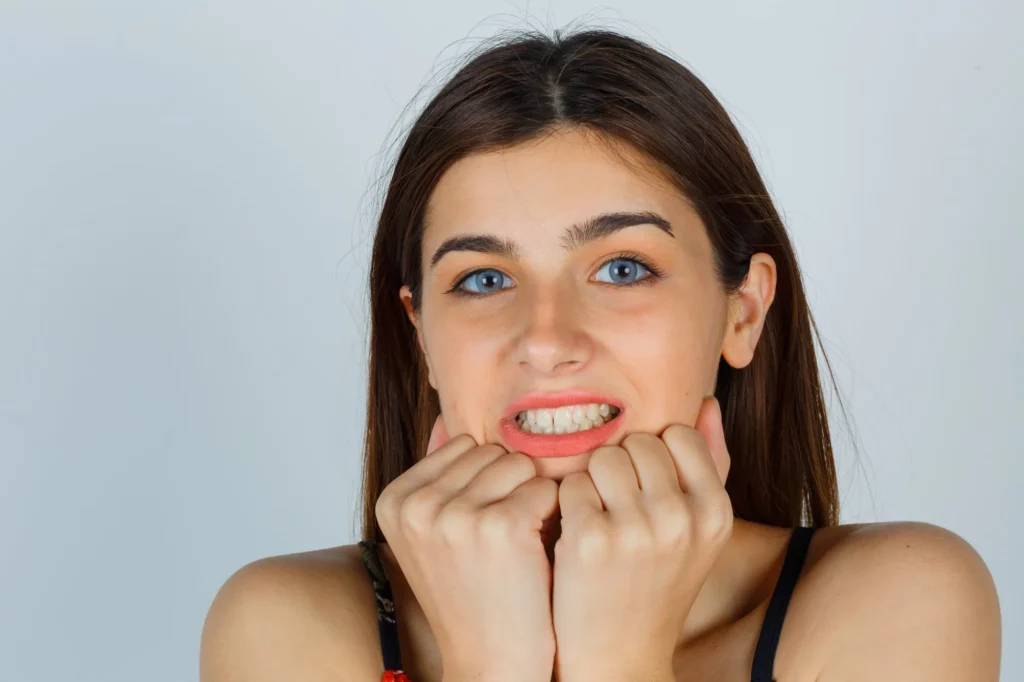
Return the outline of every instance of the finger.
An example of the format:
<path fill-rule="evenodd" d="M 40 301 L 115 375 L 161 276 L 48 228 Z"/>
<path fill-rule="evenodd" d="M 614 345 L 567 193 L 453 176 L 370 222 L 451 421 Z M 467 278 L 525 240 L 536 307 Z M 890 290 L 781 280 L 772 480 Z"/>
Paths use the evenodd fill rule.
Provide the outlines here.
<path fill-rule="evenodd" d="M 545 520 L 554 515 L 558 508 L 559 485 L 549 478 L 535 476 L 518 486 L 504 499 L 491 506 L 504 506 L 509 513 L 517 518 L 530 530 L 538 532 L 542 530 Z"/>
<path fill-rule="evenodd" d="M 593 514 L 605 512 L 602 500 L 588 471 L 572 472 L 565 476 L 559 484 L 558 493 L 558 503 L 563 523 L 568 520 L 577 519 Z"/>
<path fill-rule="evenodd" d="M 606 509 L 622 511 L 636 506 L 640 493 L 639 483 L 630 456 L 622 446 L 604 446 L 593 450 L 588 465 L 588 470 L 598 493 Z"/>
<path fill-rule="evenodd" d="M 677 471 L 682 491 L 692 497 L 695 503 L 700 504 L 720 493 L 723 485 L 703 437 L 694 429 L 684 425 L 675 424 L 668 427 L 661 436 L 670 452 Z"/>
<path fill-rule="evenodd" d="M 429 438 L 425 456 L 430 456 L 436 450 L 450 439 L 444 423 L 442 415 L 439 414 L 435 421 Z"/>
<path fill-rule="evenodd" d="M 627 435 L 622 442 L 622 446 L 627 452 L 631 460 L 640 489 L 645 495 L 654 496 L 673 493 L 678 494 L 680 490 L 677 473 L 670 452 L 662 439 L 651 433 L 643 432 L 637 432 Z"/>
<path fill-rule="evenodd" d="M 465 452 L 457 458 L 443 471 L 439 474 L 433 485 L 444 492 L 446 500 L 450 499 L 464 490 L 471 481 L 485 468 L 507 453 L 501 445 L 488 443 Z"/>
<path fill-rule="evenodd" d="M 390 485 L 394 493 L 399 499 L 416 489 L 436 480 L 445 469 L 456 459 L 468 450 L 477 447 L 475 439 L 468 434 L 459 434 L 439 447 L 428 457 L 423 457 L 395 479 Z"/>
<path fill-rule="evenodd" d="M 516 488 L 530 479 L 536 477 L 536 466 L 532 458 L 521 452 L 505 453 L 480 470 L 467 486 L 460 496 L 459 504 L 466 504 L 475 508 L 483 507 L 505 498 Z"/>
<path fill-rule="evenodd" d="M 726 443 L 720 403 L 713 397 L 709 397 L 703 402 L 697 416 L 694 428 L 703 437 L 713 461 L 721 483 L 725 484 L 731 464 L 731 460 Z"/>

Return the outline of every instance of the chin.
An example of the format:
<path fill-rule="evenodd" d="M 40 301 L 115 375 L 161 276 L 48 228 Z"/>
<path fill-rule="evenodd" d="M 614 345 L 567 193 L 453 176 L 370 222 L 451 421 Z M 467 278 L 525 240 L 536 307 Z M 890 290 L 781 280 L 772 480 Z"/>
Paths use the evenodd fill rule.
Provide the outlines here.
<path fill-rule="evenodd" d="M 536 457 L 534 461 L 538 476 L 549 478 L 558 482 L 571 473 L 587 470 L 590 456 L 593 449 L 580 454 L 560 457 Z"/>

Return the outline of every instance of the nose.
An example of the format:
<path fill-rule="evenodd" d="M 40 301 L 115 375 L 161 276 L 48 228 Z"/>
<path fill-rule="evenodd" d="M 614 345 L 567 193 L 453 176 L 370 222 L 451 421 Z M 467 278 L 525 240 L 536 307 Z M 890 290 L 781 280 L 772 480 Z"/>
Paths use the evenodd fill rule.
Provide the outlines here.
<path fill-rule="evenodd" d="M 559 376 L 574 373 L 586 365 L 593 351 L 592 343 L 582 323 L 582 311 L 569 293 L 549 290 L 523 301 L 524 308 L 521 315 L 522 325 L 517 339 L 516 355 L 520 364 L 538 374 Z"/>

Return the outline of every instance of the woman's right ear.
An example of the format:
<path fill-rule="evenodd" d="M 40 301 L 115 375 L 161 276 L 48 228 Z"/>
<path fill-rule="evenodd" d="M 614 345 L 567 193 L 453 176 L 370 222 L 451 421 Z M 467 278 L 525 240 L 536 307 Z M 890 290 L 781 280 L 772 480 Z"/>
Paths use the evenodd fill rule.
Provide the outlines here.
<path fill-rule="evenodd" d="M 412 304 L 412 294 L 408 285 L 404 285 L 400 288 L 399 295 L 400 301 L 405 311 L 408 318 L 416 329 L 418 335 L 419 329 L 417 315 Z"/>
<path fill-rule="evenodd" d="M 428 381 L 433 389 L 437 388 L 428 354 L 427 354 L 423 337 L 419 323 L 419 317 L 412 305 L 412 296 L 411 291 L 407 284 L 400 287 L 399 296 L 408 318 L 414 327 L 417 343 L 422 354 L 428 370 Z"/>

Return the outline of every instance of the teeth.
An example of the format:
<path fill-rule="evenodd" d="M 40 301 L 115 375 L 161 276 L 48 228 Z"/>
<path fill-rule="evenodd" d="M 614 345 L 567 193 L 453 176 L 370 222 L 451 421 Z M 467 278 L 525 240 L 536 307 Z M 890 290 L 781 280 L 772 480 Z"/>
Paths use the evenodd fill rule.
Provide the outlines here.
<path fill-rule="evenodd" d="M 573 412 L 566 406 L 556 408 L 554 415 L 554 423 L 556 427 L 556 433 L 558 428 L 564 429 L 573 422 Z"/>
<path fill-rule="evenodd" d="M 609 421 L 620 412 L 619 408 L 604 404 L 593 404 L 562 406 L 552 409 L 529 409 L 518 414 L 516 420 L 522 430 L 537 434 L 557 434 L 572 433 L 598 427 Z"/>

